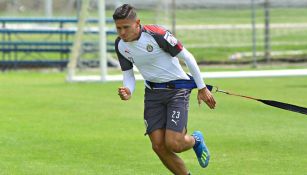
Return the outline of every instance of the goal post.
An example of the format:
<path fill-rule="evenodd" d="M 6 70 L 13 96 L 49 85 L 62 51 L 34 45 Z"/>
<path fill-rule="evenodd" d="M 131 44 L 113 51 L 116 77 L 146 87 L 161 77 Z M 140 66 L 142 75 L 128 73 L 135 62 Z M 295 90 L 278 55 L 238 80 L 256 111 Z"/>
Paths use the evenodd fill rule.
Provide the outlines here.
<path fill-rule="evenodd" d="M 88 17 L 88 11 L 90 3 L 90 0 L 83 0 L 81 5 L 81 9 L 79 14 L 79 18 L 77 26 L 77 30 L 74 38 L 73 45 L 71 52 L 71 56 L 69 62 L 67 66 L 68 70 L 67 81 L 70 82 L 94 81 L 107 81 L 107 54 L 106 27 L 105 4 L 105 0 L 98 0 L 98 29 L 99 37 L 98 42 L 99 72 L 101 72 L 97 75 L 77 75 L 78 64 L 78 60 L 82 54 L 82 45 L 84 40 L 84 36 L 86 21 Z"/>
<path fill-rule="evenodd" d="M 83 0 L 82 2 L 81 9 L 77 25 L 77 30 L 74 39 L 74 41 L 72 49 L 71 54 L 68 65 L 68 75 L 67 80 L 69 81 L 73 81 L 74 78 L 77 65 L 78 57 L 79 57 L 83 39 L 85 22 L 86 22 L 86 18 L 88 13 L 89 0 Z"/>
<path fill-rule="evenodd" d="M 122 5 L 123 1 L 118 1 L 118 3 L 104 0 L 98 0 L 94 1 L 90 0 L 83 0 L 81 5 L 77 27 L 75 37 L 73 41 L 73 46 L 71 50 L 71 56 L 67 67 L 68 69 L 66 80 L 69 82 L 95 82 L 116 81 L 122 79 L 122 77 L 118 60 L 114 50 L 114 41 L 117 36 L 115 33 L 114 23 L 110 22 L 110 18 L 106 18 L 107 10 L 112 11 L 117 7 L 116 5 Z M 166 27 L 170 30 L 171 26 L 171 15 L 170 10 L 171 0 L 155 0 L 151 2 L 133 3 L 131 5 L 135 5 L 140 12 L 139 14 L 145 25 L 146 24 L 158 24 Z M 87 22 L 87 19 L 92 19 L 93 16 L 96 22 Z"/>
<path fill-rule="evenodd" d="M 252 48 L 253 44 L 251 38 L 252 34 L 250 1 L 242 2 L 239 9 L 236 2 L 218 2 L 212 1 L 205 6 L 194 1 L 194 3 L 180 1 L 170 0 L 153 0 L 151 1 L 125 1 L 137 7 L 138 13 L 143 25 L 150 24 L 157 24 L 170 29 L 173 23 L 173 32 L 176 27 L 176 36 L 193 55 L 201 61 L 228 63 L 232 63 L 250 61 L 253 55 Z M 82 2 L 79 15 L 78 26 L 68 66 L 67 81 L 72 82 L 94 82 L 117 81 L 122 80 L 122 76 L 120 68 L 114 48 L 114 41 L 117 36 L 113 21 L 110 17 L 115 8 L 122 4 L 121 0 L 114 1 L 98 0 L 80 0 L 77 2 Z M 269 56 L 277 56 L 290 55 L 288 57 L 306 55 L 306 47 L 301 47 L 306 44 L 306 40 L 303 36 L 304 32 L 307 31 L 307 25 L 298 21 L 294 24 L 284 21 L 287 23 L 276 23 L 270 24 L 270 40 L 272 48 Z M 254 56 L 263 57 L 263 46 L 264 26 L 261 20 L 257 19 L 254 27 L 257 32 L 257 47 L 258 52 L 254 52 Z M 262 8 L 261 3 L 257 1 L 255 8 Z M 91 17 L 95 17 L 94 22 L 85 22 Z M 142 79 L 139 73 L 136 72 L 136 79 Z M 278 12 L 285 9 L 277 9 Z M 302 72 L 306 75 L 306 69 Z M 294 10 L 290 8 L 290 13 Z"/>
<path fill-rule="evenodd" d="M 106 38 L 106 26 L 105 7 L 105 0 L 98 0 L 99 21 L 99 47 L 100 63 L 101 77 L 101 81 L 106 81 L 107 79 L 107 59 Z"/>

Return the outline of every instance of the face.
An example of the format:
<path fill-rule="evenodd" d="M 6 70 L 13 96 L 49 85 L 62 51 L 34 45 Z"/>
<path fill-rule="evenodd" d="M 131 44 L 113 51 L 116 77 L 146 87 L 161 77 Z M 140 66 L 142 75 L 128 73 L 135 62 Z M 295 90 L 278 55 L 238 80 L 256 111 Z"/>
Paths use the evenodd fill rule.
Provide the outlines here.
<path fill-rule="evenodd" d="M 115 23 L 118 35 L 122 39 L 126 42 L 130 42 L 135 40 L 138 38 L 140 30 L 140 21 L 139 19 L 133 20 L 135 19 L 118 19 L 120 20 L 116 20 Z"/>

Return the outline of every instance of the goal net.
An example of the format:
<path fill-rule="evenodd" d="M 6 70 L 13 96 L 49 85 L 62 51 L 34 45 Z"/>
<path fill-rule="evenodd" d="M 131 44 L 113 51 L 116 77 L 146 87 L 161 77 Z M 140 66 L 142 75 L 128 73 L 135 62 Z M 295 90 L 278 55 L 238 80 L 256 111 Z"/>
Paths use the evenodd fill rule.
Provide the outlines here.
<path fill-rule="evenodd" d="M 120 68 L 114 48 L 114 42 L 117 36 L 114 23 L 112 19 L 112 15 L 116 7 L 122 5 L 122 1 L 113 1 L 112 3 L 102 0 L 97 1 L 83 0 L 79 9 L 79 18 L 74 39 L 74 44 L 71 50 L 71 55 L 68 66 L 67 77 L 67 81 L 71 82 L 90 81 L 108 81 L 121 80 L 122 78 Z M 136 7 L 142 24 L 158 24 L 172 30 L 172 17 L 171 6 L 172 0 L 155 0 L 147 3 L 141 3 L 137 1 L 125 1 L 125 3 L 129 3 Z M 136 79 L 141 79 L 141 76 L 136 75 Z"/>
<path fill-rule="evenodd" d="M 148 1 L 136 0 L 121 0 L 107 1 L 88 0 L 83 2 L 82 6 L 88 1 L 87 13 L 80 10 L 79 17 L 87 19 L 98 19 L 98 23 L 85 21 L 82 32 L 77 32 L 74 42 L 76 46 L 80 45 L 80 49 L 73 49 L 77 54 L 71 53 L 72 58 L 69 67 L 68 81 L 101 81 L 122 80 L 121 73 L 114 49 L 114 42 L 117 36 L 114 23 L 111 18 L 115 8 L 124 3 L 129 3 L 136 7 L 142 24 L 158 24 L 164 26 L 175 33 L 176 36 L 183 44 L 195 57 L 198 63 L 213 64 L 247 64 L 252 65 L 256 59 L 258 63 L 268 64 L 264 58 L 267 47 L 269 50 L 271 60 L 281 60 L 300 61 L 300 59 L 307 60 L 307 34 L 307 15 L 306 10 L 307 4 L 307 0 L 296 0 L 291 2 L 276 0 L 254 0 L 255 4 L 254 19 L 252 15 L 251 1 L 239 0 L 225 0 L 221 1 L 209 0 L 193 0 L 189 1 L 179 0 L 152 0 Z M 266 19 L 265 2 L 270 2 L 269 6 L 270 10 L 269 19 L 269 31 L 265 30 L 267 26 L 265 24 Z M 252 21 L 255 21 L 255 39 L 253 36 L 253 28 Z M 81 23 L 78 28 L 78 31 L 82 30 Z M 78 38 L 78 34 L 84 36 Z M 135 78 L 140 79 L 139 74 Z"/>

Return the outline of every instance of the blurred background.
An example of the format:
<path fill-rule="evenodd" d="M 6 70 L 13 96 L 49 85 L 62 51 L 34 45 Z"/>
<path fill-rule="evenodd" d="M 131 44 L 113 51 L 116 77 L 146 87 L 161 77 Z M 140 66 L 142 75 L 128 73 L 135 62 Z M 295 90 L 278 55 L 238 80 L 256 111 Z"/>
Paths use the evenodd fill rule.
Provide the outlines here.
<path fill-rule="evenodd" d="M 196 58 L 206 83 L 217 86 L 224 90 L 257 98 L 275 100 L 304 107 L 307 105 L 307 0 L 70 0 L 0 0 L 0 156 L 0 175 L 69 175 L 145 175 L 170 174 L 151 149 L 152 146 L 148 138 L 143 136 L 145 130 L 143 117 L 144 95 L 144 81 L 136 81 L 136 89 L 130 101 L 121 101 L 117 91 L 122 85 L 121 72 L 114 49 L 114 41 L 117 36 L 112 16 L 115 8 L 124 3 L 130 3 L 136 7 L 142 24 L 159 24 L 170 30 Z M 307 173 L 307 138 L 306 115 L 271 107 L 255 101 L 214 93 L 217 104 L 216 109 L 211 110 L 205 105 L 199 105 L 197 101 L 197 90 L 193 90 L 190 97 L 188 131 L 199 130 L 205 134 L 206 142 L 211 154 L 210 166 L 206 169 L 200 168 L 193 150 L 180 154 L 192 174 L 245 175 L 302 175 Z M 68 83 L 67 80 L 80 81 L 94 81 L 97 83 Z M 136 78 L 141 79 L 139 73 L 135 70 Z"/>
<path fill-rule="evenodd" d="M 164 26 L 173 32 L 177 37 L 194 55 L 200 64 L 213 65 L 247 65 L 253 67 L 261 65 L 276 65 L 285 64 L 293 66 L 305 66 L 307 61 L 307 0 L 229 0 L 225 1 L 203 0 L 193 0 L 189 1 L 179 0 L 150 0 L 146 1 L 136 0 L 123 1 L 119 0 L 107 0 L 105 3 L 107 23 L 108 60 L 109 66 L 118 67 L 114 53 L 113 43 L 116 35 L 111 17 L 115 8 L 123 3 L 129 3 L 135 6 L 143 24 L 158 24 Z M 73 22 L 65 21 L 65 19 L 79 19 L 82 0 L 0 0 L 1 26 L 1 69 L 7 69 L 25 67 L 58 67 L 62 70 L 66 67 L 74 40 L 74 35 L 78 21 Z M 82 51 L 78 57 L 78 67 L 99 67 L 98 26 L 98 0 L 90 0 L 87 19 L 93 19 L 86 24 L 87 33 L 83 40 Z M 59 19 L 56 22 L 49 19 Z M 41 21 L 34 20 L 40 17 Z M 26 19 L 33 19 L 32 22 Z M 66 29 L 71 31 L 61 31 Z"/>

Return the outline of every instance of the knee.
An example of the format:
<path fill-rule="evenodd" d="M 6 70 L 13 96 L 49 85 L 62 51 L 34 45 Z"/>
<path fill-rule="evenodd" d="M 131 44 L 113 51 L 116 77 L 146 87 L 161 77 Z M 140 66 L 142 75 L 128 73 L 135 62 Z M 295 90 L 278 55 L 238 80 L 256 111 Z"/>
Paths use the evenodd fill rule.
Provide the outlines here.
<path fill-rule="evenodd" d="M 153 149 L 155 153 L 159 155 L 160 154 L 164 154 L 167 150 L 167 148 L 165 144 L 163 143 L 152 143 L 152 149 Z"/>
<path fill-rule="evenodd" d="M 166 141 L 166 145 L 167 149 L 173 152 L 177 153 L 181 153 L 183 151 L 183 147 L 180 141 L 180 140 L 173 139 L 171 140 Z"/>

